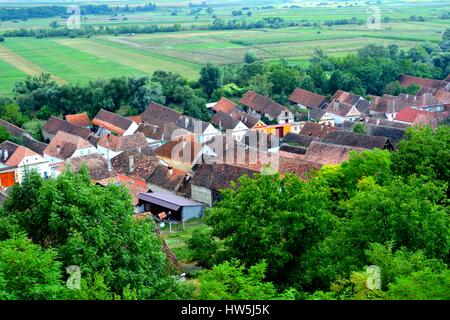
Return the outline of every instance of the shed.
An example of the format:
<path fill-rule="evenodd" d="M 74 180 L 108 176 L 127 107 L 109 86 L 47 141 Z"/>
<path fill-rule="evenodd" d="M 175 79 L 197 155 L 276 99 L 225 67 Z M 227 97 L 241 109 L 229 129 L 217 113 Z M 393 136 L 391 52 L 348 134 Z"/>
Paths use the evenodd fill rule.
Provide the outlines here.
<path fill-rule="evenodd" d="M 153 216 L 157 216 L 163 212 L 167 215 L 169 220 L 181 221 L 185 222 L 191 219 L 202 217 L 205 205 L 187 198 L 166 192 L 156 192 L 152 193 L 140 193 L 138 196 L 139 202 L 138 206 L 143 206 L 143 210 L 152 212 Z"/>

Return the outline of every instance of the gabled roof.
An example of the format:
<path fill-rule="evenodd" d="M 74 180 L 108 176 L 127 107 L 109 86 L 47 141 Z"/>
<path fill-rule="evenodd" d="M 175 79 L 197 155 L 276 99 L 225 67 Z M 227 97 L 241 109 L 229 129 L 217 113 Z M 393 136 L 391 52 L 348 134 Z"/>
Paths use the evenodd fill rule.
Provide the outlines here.
<path fill-rule="evenodd" d="M 289 101 L 311 108 L 320 108 L 326 101 L 326 97 L 300 88 L 296 88 L 291 94 L 288 99 Z"/>
<path fill-rule="evenodd" d="M 23 146 L 20 146 L 12 142 L 8 141 L 4 141 L 4 142 L 0 144 L 0 150 L 2 151 L 0 154 L 0 163 L 4 163 L 6 166 L 13 167 L 17 167 L 24 158 L 30 156 L 38 156 L 38 154 L 31 150 Z M 4 158 L 4 151 L 7 150 L 7 159 Z"/>
<path fill-rule="evenodd" d="M 33 138 L 27 135 L 24 135 L 22 139 L 23 143 L 24 146 L 37 153 L 41 155 L 42 155 L 44 151 L 47 146 L 48 145 L 44 143 L 36 140 Z"/>
<path fill-rule="evenodd" d="M 370 124 L 366 124 L 367 131 L 367 135 L 368 134 L 375 136 L 384 137 L 388 138 L 390 142 L 394 145 L 395 145 L 400 142 L 403 138 L 405 131 L 404 129 L 392 127 L 378 126 Z"/>
<path fill-rule="evenodd" d="M 65 116 L 67 122 L 78 125 L 83 127 L 92 125 L 91 124 L 91 120 L 89 118 L 88 114 L 85 111 L 84 113 L 76 114 L 69 114 Z"/>
<path fill-rule="evenodd" d="M 2 127 L 6 129 L 11 135 L 19 138 L 26 134 L 26 131 L 18 127 L 17 126 L 2 119 L 0 119 L 0 127 Z"/>
<path fill-rule="evenodd" d="M 211 125 L 210 123 L 187 116 L 181 116 L 176 122 L 175 124 L 179 127 L 188 131 L 195 134 L 201 134 Z"/>
<path fill-rule="evenodd" d="M 356 106 L 357 104 L 360 100 L 364 100 L 361 96 L 348 92 L 341 90 L 337 90 L 334 95 L 333 94 L 332 100 L 337 100 L 335 101 L 341 102 L 352 105 L 352 106 Z"/>
<path fill-rule="evenodd" d="M 127 118 L 133 121 L 137 124 L 139 125 L 140 124 L 143 122 L 142 119 L 141 115 L 136 115 L 132 116 L 128 116 Z"/>
<path fill-rule="evenodd" d="M 157 148 L 155 151 L 156 156 L 163 158 L 175 160 L 184 163 L 191 163 L 199 157 L 203 149 L 203 144 L 197 142 L 191 141 L 185 141 L 181 140 L 179 141 L 170 141 Z"/>
<path fill-rule="evenodd" d="M 240 122 L 240 121 L 236 119 L 221 111 L 219 111 L 212 117 L 211 122 L 212 123 L 218 127 L 225 130 L 228 129 L 232 129 L 232 130 L 236 128 Z"/>
<path fill-rule="evenodd" d="M 161 126 L 167 123 L 175 124 L 178 119 L 182 116 L 182 113 L 154 102 L 151 102 L 145 111 L 141 115 L 142 121 L 147 123 Z"/>
<path fill-rule="evenodd" d="M 108 163 L 106 159 L 102 155 L 98 153 L 93 153 L 85 155 L 68 159 L 65 161 L 64 165 L 58 168 L 58 171 L 63 171 L 69 168 L 73 172 L 78 172 L 84 164 L 88 167 L 91 179 L 97 181 L 110 178 L 115 176 L 114 170 L 108 170 Z"/>
<path fill-rule="evenodd" d="M 230 100 L 224 97 L 222 97 L 212 108 L 214 112 L 222 112 L 228 114 L 237 106 L 237 104 Z"/>
<path fill-rule="evenodd" d="M 50 134 L 55 135 L 60 131 L 62 131 L 74 135 L 78 136 L 84 139 L 88 139 L 93 133 L 88 129 L 68 122 L 56 117 L 51 116 L 45 124 L 43 125 L 42 130 Z"/>
<path fill-rule="evenodd" d="M 171 193 L 165 192 L 156 192 L 152 193 L 141 193 L 138 195 L 138 199 L 147 202 L 166 208 L 171 210 L 178 211 L 181 207 L 192 206 L 200 206 L 204 207 L 205 205 L 194 201 L 187 198 L 175 195 Z"/>
<path fill-rule="evenodd" d="M 377 118 L 371 117 L 367 117 L 363 119 L 364 123 L 371 124 L 371 125 L 389 127 L 403 129 L 405 129 L 409 127 L 411 125 L 407 124 L 401 123 L 384 119 Z"/>
<path fill-rule="evenodd" d="M 182 136 L 190 135 L 190 132 L 175 125 L 170 123 L 164 124 L 161 126 L 156 125 L 147 123 L 141 123 L 136 131 L 136 132 L 140 132 L 144 134 L 146 138 L 153 139 L 151 140 L 168 141 L 173 140 Z"/>
<path fill-rule="evenodd" d="M 139 132 L 131 135 L 125 136 L 118 136 L 111 134 L 110 135 L 106 134 L 101 137 L 96 146 L 101 146 L 110 150 L 118 152 L 130 149 L 138 148 L 142 148 L 147 146 L 147 141 L 143 133 Z"/>
<path fill-rule="evenodd" d="M 253 91 L 247 91 L 247 93 L 241 98 L 239 102 L 243 105 L 249 108 L 254 110 L 262 115 L 267 114 L 273 118 L 277 118 L 280 114 L 284 112 L 286 108 L 283 106 L 277 103 L 268 97 L 259 94 Z"/>
<path fill-rule="evenodd" d="M 301 178 L 305 178 L 309 172 L 320 169 L 322 165 L 320 164 L 307 161 L 299 157 L 289 157 L 280 155 L 279 164 L 279 173 L 283 175 L 289 173 L 295 174 Z"/>
<path fill-rule="evenodd" d="M 261 120 L 253 116 L 246 112 L 242 111 L 237 108 L 235 108 L 228 114 L 235 119 L 240 121 L 250 129 L 251 129 L 256 126 L 259 122 L 263 123 Z"/>
<path fill-rule="evenodd" d="M 169 170 L 167 166 L 160 164 L 158 165 L 149 178 L 148 177 L 147 183 L 153 184 L 158 186 L 167 190 L 176 191 L 185 178 L 187 173 L 184 171 L 173 168 Z"/>
<path fill-rule="evenodd" d="M 305 135 L 303 134 L 299 134 L 290 132 L 283 138 L 282 142 L 290 145 L 308 147 L 311 142 L 319 139 L 318 137 Z"/>
<path fill-rule="evenodd" d="M 132 120 L 114 113 L 108 111 L 101 108 L 92 121 L 92 124 L 97 126 L 102 127 L 116 134 L 121 135 L 133 124 Z"/>
<path fill-rule="evenodd" d="M 433 113 L 434 112 L 429 112 L 415 109 L 408 107 L 407 107 L 398 112 L 395 118 L 396 121 L 400 121 L 413 124 L 414 123 L 415 123 L 419 115 L 422 115 L 431 120 L 436 118 L 435 117 Z"/>
<path fill-rule="evenodd" d="M 60 130 L 50 142 L 44 150 L 43 153 L 52 157 L 58 158 L 63 160 L 69 158 L 74 154 L 76 150 L 85 148 L 94 147 L 87 141 L 78 136 L 74 135 L 61 131 Z"/>
<path fill-rule="evenodd" d="M 356 107 L 350 104 L 336 100 L 332 100 L 326 109 L 326 111 L 332 114 L 337 115 L 343 117 L 347 117 L 350 112 Z"/>
<path fill-rule="evenodd" d="M 343 131 L 333 131 L 323 138 L 322 142 L 348 146 L 351 147 L 357 147 L 363 149 L 372 149 L 376 148 L 381 149 L 385 149 L 389 147 L 389 141 L 387 137 L 373 136 L 369 135 Z"/>
<path fill-rule="evenodd" d="M 246 168 L 243 167 L 225 164 L 201 164 L 197 170 L 192 180 L 192 185 L 202 186 L 211 190 L 216 190 L 216 191 L 230 187 L 232 180 L 236 182 L 240 176 L 246 175 L 252 177 L 257 171 Z"/>
<path fill-rule="evenodd" d="M 306 122 L 300 132 L 301 135 L 310 136 L 314 137 L 321 138 L 325 136 L 330 132 L 338 129 L 332 126 L 328 126 L 316 123 L 310 122 Z"/>
<path fill-rule="evenodd" d="M 413 85 L 418 85 L 422 87 L 438 89 L 448 89 L 450 88 L 450 84 L 448 81 L 442 80 L 429 79 L 411 76 L 409 75 L 404 75 L 400 76 L 399 81 L 402 86 L 407 87 Z"/>
<path fill-rule="evenodd" d="M 310 145 L 305 155 L 305 160 L 311 162 L 318 164 L 338 164 L 349 159 L 349 152 L 352 150 L 362 150 L 362 149 L 340 145 L 325 143 L 323 142 L 313 141 Z"/>
<path fill-rule="evenodd" d="M 283 152 L 291 154 L 300 155 L 305 155 L 307 150 L 307 147 L 301 146 L 295 146 L 286 144 L 282 144 L 279 149 L 280 154 L 281 153 Z"/>
<path fill-rule="evenodd" d="M 135 150 L 126 150 L 118 155 L 111 159 L 111 164 L 116 173 L 146 181 L 151 176 L 153 172 L 159 164 L 159 160 L 155 156 L 151 156 Z"/>

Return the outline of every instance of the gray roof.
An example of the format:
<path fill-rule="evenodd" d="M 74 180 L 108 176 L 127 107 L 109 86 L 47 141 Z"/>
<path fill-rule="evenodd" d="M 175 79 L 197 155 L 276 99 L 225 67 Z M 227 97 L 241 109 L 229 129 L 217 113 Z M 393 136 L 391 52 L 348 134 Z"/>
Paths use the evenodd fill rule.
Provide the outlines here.
<path fill-rule="evenodd" d="M 155 192 L 153 193 L 141 193 L 138 195 L 138 199 L 147 202 L 172 210 L 177 211 L 182 207 L 195 206 L 205 206 L 205 205 L 195 201 L 179 196 L 170 193 L 164 192 Z"/>

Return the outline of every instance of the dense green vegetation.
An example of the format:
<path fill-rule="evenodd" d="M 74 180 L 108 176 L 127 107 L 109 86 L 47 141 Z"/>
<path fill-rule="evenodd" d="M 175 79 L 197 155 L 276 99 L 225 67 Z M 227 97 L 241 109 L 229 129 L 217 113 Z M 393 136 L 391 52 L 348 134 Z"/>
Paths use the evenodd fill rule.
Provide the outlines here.
<path fill-rule="evenodd" d="M 426 127 L 408 129 L 408 136 L 400 143 L 398 153 L 377 150 L 353 153 L 348 161 L 340 165 L 326 166 L 307 181 L 300 180 L 297 176 L 287 175 L 283 178 L 276 175 L 261 175 L 253 179 L 241 176 L 238 188 L 231 188 L 223 191 L 223 199 L 206 213 L 206 222 L 212 229 L 212 233 L 204 233 L 191 242 L 190 247 L 204 266 L 213 265 L 237 259 L 248 266 L 256 265 L 262 261 L 267 263 L 266 281 L 275 284 L 278 290 L 295 289 L 297 298 L 308 299 L 447 299 L 450 287 L 448 267 L 449 262 L 450 224 L 448 190 L 448 181 L 450 153 L 450 127 L 442 126 L 436 130 Z M 366 284 L 369 274 L 364 267 L 375 264 L 381 268 L 381 289 L 371 291 Z M 216 266 L 205 274 L 214 274 Z M 436 150 L 440 150 L 441 154 L 436 160 Z M 420 154 L 416 155 L 418 149 L 422 150 Z M 417 163 L 417 156 L 422 160 Z"/>

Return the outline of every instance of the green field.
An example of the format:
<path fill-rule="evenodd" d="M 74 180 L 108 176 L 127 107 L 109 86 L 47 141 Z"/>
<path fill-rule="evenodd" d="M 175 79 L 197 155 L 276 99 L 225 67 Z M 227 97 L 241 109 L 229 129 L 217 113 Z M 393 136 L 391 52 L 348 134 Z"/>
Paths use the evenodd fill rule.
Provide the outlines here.
<path fill-rule="evenodd" d="M 30 74 L 48 72 L 60 83 L 83 83 L 100 78 L 137 75 L 149 75 L 156 70 L 176 71 L 189 79 L 196 79 L 202 66 L 209 62 L 219 64 L 241 63 L 246 52 L 253 51 L 260 58 L 271 61 L 285 59 L 288 63 L 306 66 L 316 48 L 331 56 L 344 56 L 370 44 L 396 44 L 405 50 L 426 41 L 437 43 L 441 40 L 442 34 L 450 25 L 450 20 L 439 20 L 439 15 L 450 10 L 450 1 L 383 1 L 381 5 L 381 16 L 407 20 L 381 24 L 381 30 L 369 30 L 366 25 L 314 26 L 305 26 L 277 29 L 231 30 L 186 30 L 178 32 L 113 36 L 107 35 L 88 38 L 8 38 L 0 46 L 0 94 L 10 93 L 15 82 Z M 318 1 L 310 1 L 308 7 L 300 2 L 275 2 L 260 0 L 248 5 L 253 13 L 252 17 L 234 17 L 238 19 L 258 20 L 264 17 L 274 16 L 293 21 L 319 21 L 356 18 L 365 20 L 369 15 L 365 2 L 352 2 L 354 6 L 328 1 L 328 7 L 317 7 Z M 110 17 L 92 16 L 82 23 L 102 25 L 125 23 L 145 24 L 150 23 L 165 24 L 182 23 L 196 25 L 210 23 L 212 17 L 203 9 L 196 20 L 189 12 L 186 1 L 169 0 L 157 2 L 165 6 L 155 12 L 127 14 L 128 21 L 108 21 Z M 214 12 L 218 17 L 231 18 L 230 9 L 241 9 L 243 5 L 236 1 L 231 0 L 214 3 Z M 3 21 L 0 28 L 7 29 L 21 27 L 46 27 L 52 19 L 32 19 L 15 23 Z M 419 22 L 408 21 L 411 14 L 423 15 L 427 21 Z M 176 17 L 170 14 L 177 5 L 180 12 Z M 270 3 L 274 5 L 274 9 L 260 9 Z M 294 4 L 303 8 L 290 8 Z M 47 4 L 60 2 L 48 0 Z M 0 0 L 0 7 L 6 4 Z"/>

